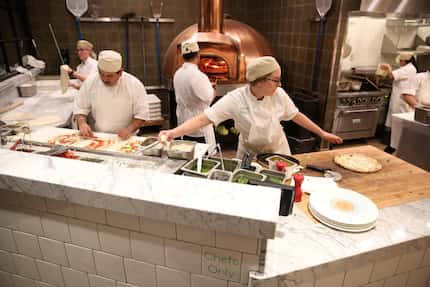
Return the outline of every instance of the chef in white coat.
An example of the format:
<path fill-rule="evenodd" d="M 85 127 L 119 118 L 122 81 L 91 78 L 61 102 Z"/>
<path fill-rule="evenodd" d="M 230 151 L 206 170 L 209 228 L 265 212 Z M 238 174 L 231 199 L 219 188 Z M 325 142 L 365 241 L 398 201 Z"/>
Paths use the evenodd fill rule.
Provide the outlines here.
<path fill-rule="evenodd" d="M 173 81 L 177 105 L 176 109 L 176 113 L 179 125 L 199 114 L 209 107 L 215 96 L 215 91 L 207 75 L 200 71 L 198 67 L 200 60 L 200 55 L 198 43 L 196 41 L 190 40 L 191 41 L 186 41 L 181 44 L 181 50 L 184 63 L 176 72 L 174 76 Z M 183 139 L 201 142 L 205 142 L 213 146 L 216 144 L 212 123 L 193 132 L 184 135 Z"/>
<path fill-rule="evenodd" d="M 406 99 L 405 99 L 409 104 L 415 108 L 417 105 L 421 105 L 430 106 L 430 72 L 428 69 L 428 71 L 420 73 L 417 74 L 412 84 L 413 85 L 409 95 L 405 95 Z"/>
<path fill-rule="evenodd" d="M 88 41 L 84 40 L 79 40 L 77 43 L 76 49 L 80 62 L 75 71 L 68 66 L 64 67 L 71 77 L 72 76 L 78 80 L 74 81 L 70 81 L 70 86 L 75 87 L 73 88 L 79 89 L 83 82 L 88 76 L 92 74 L 97 73 L 97 64 L 96 55 L 93 49 L 93 44 Z"/>
<path fill-rule="evenodd" d="M 228 93 L 216 103 L 199 115 L 189 120 L 174 129 L 160 132 L 160 139 L 170 140 L 181 135 L 190 133 L 209 124 L 217 124 L 228 119 L 234 119 L 236 129 L 240 132 L 237 157 L 242 158 L 246 151 L 253 155 L 264 152 L 290 154 L 290 149 L 280 121 L 292 120 L 296 123 L 331 143 L 342 143 L 342 139 L 335 135 L 324 131 L 298 110 L 284 90 L 280 87 L 281 81 L 281 69 L 275 58 L 268 56 L 253 59 L 247 66 L 247 78 L 250 83 Z"/>
<path fill-rule="evenodd" d="M 89 76 L 84 82 L 74 103 L 74 117 L 81 135 L 86 136 L 93 136 L 93 130 L 98 132 L 115 133 L 122 139 L 127 139 L 137 131 L 143 124 L 149 115 L 148 105 L 146 99 L 146 91 L 143 85 L 136 77 L 123 71 L 122 66 L 122 58 L 120 54 L 111 50 L 106 50 L 99 53 L 98 69 L 98 73 Z M 88 124 L 87 117 L 91 113 L 94 123 L 92 127 Z"/>

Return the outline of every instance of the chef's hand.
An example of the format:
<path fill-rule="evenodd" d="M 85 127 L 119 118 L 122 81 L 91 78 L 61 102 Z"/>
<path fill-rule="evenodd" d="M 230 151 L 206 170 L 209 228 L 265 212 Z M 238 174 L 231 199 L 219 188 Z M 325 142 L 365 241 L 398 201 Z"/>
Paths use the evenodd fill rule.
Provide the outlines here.
<path fill-rule="evenodd" d="M 172 130 L 163 130 L 162 132 L 161 130 L 158 136 L 159 141 L 163 144 L 171 141 L 175 138 L 174 133 Z"/>
<path fill-rule="evenodd" d="M 94 137 L 93 132 L 89 125 L 85 122 L 83 122 L 79 124 L 79 135 L 86 137 Z"/>
<path fill-rule="evenodd" d="M 339 144 L 343 143 L 343 139 L 340 137 L 331 133 L 330 133 L 323 131 L 321 138 L 333 144 Z"/>
<path fill-rule="evenodd" d="M 123 140 L 125 140 L 131 137 L 133 133 L 127 128 L 123 128 L 118 131 L 118 136 Z"/>
<path fill-rule="evenodd" d="M 65 71 L 70 74 L 72 71 L 73 73 L 73 69 L 71 68 L 69 67 L 71 66 L 65 65 L 64 68 Z"/>
<path fill-rule="evenodd" d="M 380 69 L 387 72 L 388 73 L 389 73 L 393 70 L 392 69 L 391 65 L 384 63 L 383 63 L 379 65 Z"/>

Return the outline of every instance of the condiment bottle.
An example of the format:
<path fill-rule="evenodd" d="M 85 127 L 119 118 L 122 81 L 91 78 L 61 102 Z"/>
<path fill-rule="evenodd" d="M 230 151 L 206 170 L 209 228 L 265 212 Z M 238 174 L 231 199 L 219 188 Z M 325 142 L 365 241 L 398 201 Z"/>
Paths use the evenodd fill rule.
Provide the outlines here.
<path fill-rule="evenodd" d="M 296 202 L 300 202 L 302 199 L 302 191 L 301 186 L 304 179 L 304 175 L 300 173 L 295 173 L 293 177 L 294 178 L 295 188 L 295 197 L 294 201 Z"/>

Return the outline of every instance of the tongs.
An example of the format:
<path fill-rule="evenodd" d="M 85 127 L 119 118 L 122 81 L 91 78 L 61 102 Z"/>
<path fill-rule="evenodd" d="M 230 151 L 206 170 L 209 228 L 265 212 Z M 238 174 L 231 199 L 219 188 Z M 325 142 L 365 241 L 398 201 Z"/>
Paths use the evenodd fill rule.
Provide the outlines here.
<path fill-rule="evenodd" d="M 38 154 L 52 156 L 59 155 L 64 153 L 68 151 L 69 149 L 70 148 L 65 146 L 59 145 L 55 145 L 50 149 L 46 151 L 36 152 L 34 153 Z"/>
<path fill-rule="evenodd" d="M 139 149 L 138 149 L 140 153 L 142 153 L 147 150 L 152 148 L 161 142 L 159 141 L 161 140 L 157 140 L 152 143 L 144 147 L 139 147 Z"/>

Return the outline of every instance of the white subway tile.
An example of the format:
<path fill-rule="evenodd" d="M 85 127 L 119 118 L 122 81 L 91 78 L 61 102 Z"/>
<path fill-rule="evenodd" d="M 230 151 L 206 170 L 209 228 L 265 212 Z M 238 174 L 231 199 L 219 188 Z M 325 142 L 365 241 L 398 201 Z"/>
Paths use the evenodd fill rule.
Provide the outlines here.
<path fill-rule="evenodd" d="M 157 283 L 157 287 L 173 287 L 171 286 L 180 287 L 190 287 L 190 273 L 177 270 L 169 268 L 162 266 L 156 266 Z"/>
<path fill-rule="evenodd" d="M 381 280 L 377 281 L 367 284 L 361 287 L 383 287 L 385 282 L 384 280 Z"/>
<path fill-rule="evenodd" d="M 186 241 L 199 244 L 199 245 L 214 246 L 215 246 L 215 232 L 210 230 L 207 230 L 196 228 L 189 226 L 177 224 L 176 226 L 177 234 L 177 239 L 182 241 Z"/>
<path fill-rule="evenodd" d="M 221 279 L 231 281 L 240 282 L 241 278 L 241 274 L 242 254 L 239 252 L 221 249 L 208 247 L 204 247 L 202 255 L 203 260 L 202 269 L 202 274 Z"/>
<path fill-rule="evenodd" d="M 41 211 L 46 211 L 47 209 L 45 201 L 45 198 L 28 194 L 20 193 L 18 194 L 21 206 L 25 207 L 26 208 L 33 209 Z"/>
<path fill-rule="evenodd" d="M 94 255 L 97 274 L 112 279 L 121 281 L 125 281 L 124 266 L 122 257 L 98 251 L 94 251 Z"/>
<path fill-rule="evenodd" d="M 396 272 L 397 274 L 413 270 L 419 267 L 423 259 L 424 253 L 425 253 L 425 249 L 421 249 L 423 250 L 416 250 L 402 255 L 400 259 L 400 262 L 397 268 Z"/>
<path fill-rule="evenodd" d="M 253 284 L 254 286 L 252 287 L 278 287 L 278 280 L 275 276 L 275 278 L 271 278 L 267 280 L 262 281 L 260 280 L 254 281 Z M 298 287 L 296 286 L 291 286 L 292 287 Z M 280 286 L 285 287 L 285 286 L 280 285 Z M 290 287 L 290 286 L 289 284 L 288 287 Z"/>
<path fill-rule="evenodd" d="M 408 273 L 401 273 L 403 274 L 398 274 L 392 277 L 386 279 L 385 282 L 384 287 L 405 287 L 406 285 L 406 284 Z"/>
<path fill-rule="evenodd" d="M 42 216 L 42 224 L 45 236 L 46 237 L 64 242 L 70 242 L 70 235 L 68 226 L 66 218 L 62 216 L 51 214 L 47 214 L 47 213 Z"/>
<path fill-rule="evenodd" d="M 176 229 L 175 224 L 167 222 L 149 219 L 150 218 L 139 217 L 140 221 L 140 230 L 145 233 L 147 233 L 171 239 L 176 239 Z"/>
<path fill-rule="evenodd" d="M 216 247 L 227 249 L 244 252 L 252 254 L 257 254 L 258 240 L 255 238 L 246 237 L 227 233 L 220 232 L 216 232 L 215 237 L 216 235 Z"/>
<path fill-rule="evenodd" d="M 317 279 L 315 283 L 315 287 L 341 287 L 345 276 L 344 272 L 340 273 L 338 273 L 330 276 Z"/>
<path fill-rule="evenodd" d="M 200 274 L 202 261 L 201 260 L 202 257 L 201 246 L 189 243 L 172 240 L 165 240 L 166 266 L 171 267 L 179 270 L 188 271 L 194 273 Z"/>
<path fill-rule="evenodd" d="M 40 260 L 36 260 L 38 270 L 39 270 L 41 281 L 51 284 L 55 286 L 64 287 L 64 282 L 60 266 L 55 264 Z"/>
<path fill-rule="evenodd" d="M 8 190 L 0 189 L 0 206 L 3 207 L 18 206 L 20 205 L 19 200 L 19 193 L 12 191 Z"/>
<path fill-rule="evenodd" d="M 430 267 L 426 267 L 418 269 L 409 272 L 409 276 L 407 282 L 407 287 L 421 287 L 426 286 L 427 283 L 429 287 L 430 283 Z"/>
<path fill-rule="evenodd" d="M 239 283 L 230 281 L 226 281 L 228 282 L 228 287 L 247 287 L 247 285 L 243 285 Z M 314 285 L 310 286 L 313 287 L 313 286 Z"/>
<path fill-rule="evenodd" d="M 11 253 L 4 251 L 0 250 L 0 270 L 1 270 L 12 273 L 16 273 L 16 270 L 12 255 Z"/>
<path fill-rule="evenodd" d="M 70 268 L 62 267 L 61 269 L 66 287 L 89 287 L 89 282 L 87 273 L 75 270 Z"/>
<path fill-rule="evenodd" d="M 248 284 L 249 276 L 249 272 L 252 271 L 258 271 L 258 263 L 259 259 L 257 255 L 243 253 L 242 257 L 241 274 L 241 283 L 246 284 Z"/>
<path fill-rule="evenodd" d="M 164 252 L 164 246 L 163 239 L 159 237 L 154 236 L 141 233 L 131 232 L 131 250 L 133 258 L 139 260 L 160 265 L 165 265 Z"/>
<path fill-rule="evenodd" d="M 422 266 L 430 266 L 430 247 L 428 248 L 427 249 L 422 262 L 421 265 Z"/>
<path fill-rule="evenodd" d="M 18 231 L 14 231 L 13 234 L 17 246 L 18 252 L 20 254 L 35 258 L 41 259 L 42 257 L 39 245 L 37 238 L 37 236 L 30 234 Z"/>
<path fill-rule="evenodd" d="M 39 213 L 38 211 L 18 208 L 10 209 L 6 209 L 0 208 L 0 226 L 12 229 L 17 230 L 36 235 L 42 235 L 43 233 L 41 225 Z"/>
<path fill-rule="evenodd" d="M 391 258 L 385 260 L 376 262 L 374 266 L 370 281 L 372 281 L 371 282 L 390 277 L 394 275 L 400 260 L 400 256 L 395 257 Z"/>
<path fill-rule="evenodd" d="M 343 282 L 343 287 L 354 287 L 362 285 L 368 283 L 370 278 L 373 266 L 373 262 L 372 264 L 367 264 L 351 270 L 348 270 L 345 275 L 344 284 Z"/>
<path fill-rule="evenodd" d="M 110 279 L 95 275 L 91 274 L 88 275 L 90 286 L 91 287 L 115 287 L 115 281 Z"/>
<path fill-rule="evenodd" d="M 31 279 L 14 274 L 12 276 L 11 274 L 12 283 L 13 281 L 13 286 L 18 287 L 35 287 L 35 281 Z"/>
<path fill-rule="evenodd" d="M 227 281 L 201 275 L 191 274 L 191 287 L 227 287 Z"/>
<path fill-rule="evenodd" d="M 106 219 L 105 210 L 103 209 L 92 207 L 85 206 L 81 205 L 74 205 L 75 211 L 75 217 L 81 219 L 97 223 L 106 224 Z"/>
<path fill-rule="evenodd" d="M 140 286 L 151 287 L 156 287 L 156 282 L 155 267 L 154 265 L 142 262 L 127 258 L 124 259 L 124 260 L 127 282 Z"/>
<path fill-rule="evenodd" d="M 44 282 L 39 281 L 35 281 L 35 286 L 38 287 L 56 287 L 52 285 Z"/>
<path fill-rule="evenodd" d="M 70 230 L 71 238 L 72 243 L 81 246 L 93 249 L 100 249 L 100 245 L 98 236 L 97 232 L 97 228 L 96 224 L 80 220 L 73 219 L 69 219 Z"/>
<path fill-rule="evenodd" d="M 0 281 L 1 285 L 0 286 L 5 287 L 14 287 L 12 279 L 11 274 L 10 274 L 6 272 L 0 271 Z"/>
<path fill-rule="evenodd" d="M 47 208 L 48 212 L 69 217 L 74 217 L 74 205 L 66 201 L 62 200 L 46 199 Z"/>
<path fill-rule="evenodd" d="M 11 229 L 0 227 L 0 249 L 8 251 L 15 252 L 16 250 L 16 248 L 14 240 Z"/>
<path fill-rule="evenodd" d="M 95 265 L 94 260 L 93 254 L 91 249 L 86 248 L 75 245 L 69 244 L 65 244 L 65 247 L 67 254 L 68 259 L 71 267 L 78 270 L 90 273 L 96 273 Z"/>
<path fill-rule="evenodd" d="M 117 280 L 117 284 L 116 287 L 140 287 L 132 284 L 131 284 L 118 281 Z M 144 285 L 145 287 L 147 286 L 145 285 Z"/>
<path fill-rule="evenodd" d="M 98 225 L 98 229 L 101 248 L 101 250 L 114 254 L 127 257 L 131 257 L 130 240 L 130 236 L 128 230 L 121 229 L 104 225 Z"/>
<path fill-rule="evenodd" d="M 13 257 L 16 268 L 18 274 L 32 279 L 38 280 L 40 279 L 38 269 L 37 271 L 36 264 L 34 260 L 34 259 L 29 257 L 17 254 L 13 254 Z"/>
<path fill-rule="evenodd" d="M 69 266 L 65 250 L 64 243 L 59 241 L 54 240 L 42 237 L 39 237 L 39 242 L 43 257 L 44 260 L 49 262 L 58 264 L 64 266 Z"/>
<path fill-rule="evenodd" d="M 16 221 L 18 213 L 18 211 L 10 208 L 3 208 L 3 205 L 1 209 L 0 207 L 0 226 L 9 229 L 18 229 L 18 222 Z"/>
<path fill-rule="evenodd" d="M 132 230 L 139 231 L 139 217 L 113 211 L 109 210 L 106 210 L 107 223 L 112 226 L 114 226 L 126 229 Z"/>

